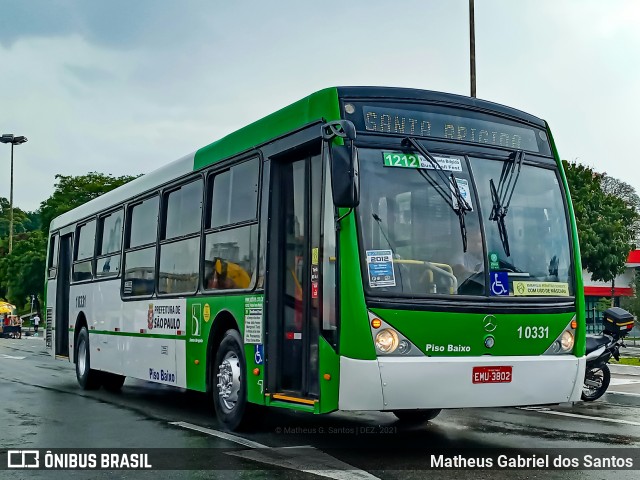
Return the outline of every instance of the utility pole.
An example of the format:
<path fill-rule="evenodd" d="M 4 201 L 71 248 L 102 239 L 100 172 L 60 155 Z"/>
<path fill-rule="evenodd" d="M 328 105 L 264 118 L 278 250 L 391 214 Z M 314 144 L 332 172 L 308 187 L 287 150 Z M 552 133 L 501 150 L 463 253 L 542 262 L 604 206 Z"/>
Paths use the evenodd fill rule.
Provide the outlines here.
<path fill-rule="evenodd" d="M 474 8 L 474 0 L 469 0 L 469 14 L 470 36 L 470 67 L 471 97 L 476 97 L 476 76 L 475 53 L 475 31 Z"/>

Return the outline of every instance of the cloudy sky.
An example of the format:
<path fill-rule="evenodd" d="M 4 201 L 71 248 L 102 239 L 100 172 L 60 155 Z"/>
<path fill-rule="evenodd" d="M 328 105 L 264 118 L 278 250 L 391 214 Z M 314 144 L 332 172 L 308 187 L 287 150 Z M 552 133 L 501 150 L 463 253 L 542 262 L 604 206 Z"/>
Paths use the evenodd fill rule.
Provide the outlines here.
<path fill-rule="evenodd" d="M 314 91 L 332 85 L 376 85 L 414 87 L 469 95 L 468 0 L 417 0 L 324 2 L 299 0 L 237 0 L 232 2 L 213 0 L 0 0 L 0 132 L 28 136 L 29 142 L 15 149 L 15 205 L 31 211 L 53 192 L 54 174 L 79 175 L 93 170 L 116 175 L 144 173 L 177 158 Z M 581 162 L 629 182 L 640 192 L 640 164 L 636 144 L 640 106 L 640 2 L 633 0 L 476 0 L 477 97 L 522 109 L 549 121 L 562 158 Z M 9 197 L 9 145 L 0 145 L 0 196 Z"/>

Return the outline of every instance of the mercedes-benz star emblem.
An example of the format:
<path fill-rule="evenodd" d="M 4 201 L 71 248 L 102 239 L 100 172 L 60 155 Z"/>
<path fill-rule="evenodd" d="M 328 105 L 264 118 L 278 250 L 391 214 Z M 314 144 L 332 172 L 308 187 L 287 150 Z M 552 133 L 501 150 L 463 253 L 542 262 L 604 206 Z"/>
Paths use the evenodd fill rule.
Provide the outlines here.
<path fill-rule="evenodd" d="M 496 320 L 495 316 L 491 315 L 488 315 L 483 318 L 484 330 L 489 333 L 490 333 L 496 330 L 497 326 Z"/>

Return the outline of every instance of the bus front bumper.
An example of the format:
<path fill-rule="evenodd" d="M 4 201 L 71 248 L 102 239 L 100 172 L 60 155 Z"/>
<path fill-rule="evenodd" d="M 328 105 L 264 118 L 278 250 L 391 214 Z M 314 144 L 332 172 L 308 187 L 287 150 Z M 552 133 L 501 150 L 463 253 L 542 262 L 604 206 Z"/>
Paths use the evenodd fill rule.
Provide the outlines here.
<path fill-rule="evenodd" d="M 572 355 L 552 356 L 456 357 L 382 357 L 375 360 L 359 360 L 340 357 L 340 387 L 339 410 L 384 410 L 515 406 L 554 404 L 580 400 L 585 368 L 584 357 L 578 358 Z M 473 366 L 512 366 L 512 377 L 510 383 L 472 383 Z"/>

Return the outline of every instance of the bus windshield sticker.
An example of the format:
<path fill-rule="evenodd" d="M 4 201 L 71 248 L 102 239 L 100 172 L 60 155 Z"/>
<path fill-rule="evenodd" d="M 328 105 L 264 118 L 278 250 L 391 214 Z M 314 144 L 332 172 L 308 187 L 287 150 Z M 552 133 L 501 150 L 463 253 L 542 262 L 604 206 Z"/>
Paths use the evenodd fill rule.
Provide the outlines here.
<path fill-rule="evenodd" d="M 490 252 L 489 255 L 489 266 L 490 270 L 499 270 L 500 266 L 499 261 L 499 257 L 497 253 L 495 252 Z"/>
<path fill-rule="evenodd" d="M 387 152 L 383 152 L 383 163 L 385 167 L 415 168 L 434 169 L 431 163 L 421 155 L 415 154 L 408 154 L 401 152 Z M 433 157 L 443 171 L 451 171 L 462 172 L 462 162 L 460 158 L 434 155 Z"/>
<path fill-rule="evenodd" d="M 569 296 L 569 287 L 568 283 L 560 282 L 547 282 L 525 281 L 514 281 L 513 284 L 514 290 L 514 294 L 518 296 Z"/>
<path fill-rule="evenodd" d="M 319 286 L 319 266 L 317 263 L 317 248 L 314 248 L 315 253 L 313 258 L 315 259 L 316 263 L 311 265 L 311 298 L 318 298 Z"/>
<path fill-rule="evenodd" d="M 469 205 L 471 211 L 473 211 L 472 199 L 471 198 L 468 181 L 465 179 L 456 178 L 457 185 L 463 200 Z M 452 187 L 452 201 L 454 209 L 458 209 L 458 202 Z"/>
<path fill-rule="evenodd" d="M 369 282 L 370 287 L 374 288 L 396 286 L 393 263 L 393 255 L 391 250 L 367 250 L 366 254 Z"/>
<path fill-rule="evenodd" d="M 245 297 L 245 312 L 244 343 L 247 344 L 261 344 L 262 341 L 263 298 L 258 296 Z"/>
<path fill-rule="evenodd" d="M 492 296 L 509 296 L 509 288 L 508 272 L 497 272 L 493 271 L 490 273 L 491 283 L 490 288 Z"/>

